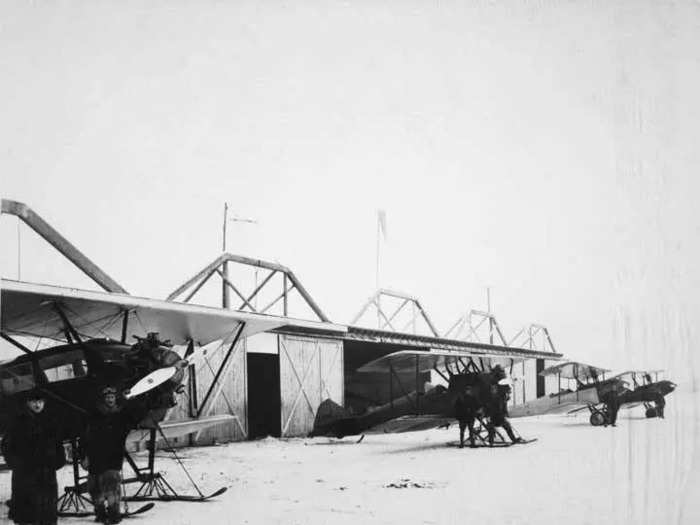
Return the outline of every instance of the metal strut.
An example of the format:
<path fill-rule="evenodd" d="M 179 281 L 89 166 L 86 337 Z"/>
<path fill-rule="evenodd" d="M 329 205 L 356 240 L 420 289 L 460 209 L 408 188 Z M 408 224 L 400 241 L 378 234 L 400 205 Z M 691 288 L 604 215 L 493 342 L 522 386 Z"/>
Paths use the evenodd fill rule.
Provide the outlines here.
<path fill-rule="evenodd" d="M 73 468 L 73 486 L 68 486 L 64 488 L 64 493 L 57 501 L 57 511 L 59 516 L 65 513 L 84 512 L 88 512 L 92 510 L 93 504 L 92 500 L 88 497 L 82 494 L 86 489 L 85 484 L 81 484 L 78 461 L 78 455 L 77 438 L 71 439 L 71 453 Z"/>
<path fill-rule="evenodd" d="M 128 501 L 158 500 L 165 501 L 204 501 L 223 492 L 225 488 L 210 495 L 204 495 L 191 476 L 159 425 L 156 422 L 156 428 L 150 429 L 148 448 L 149 455 L 147 467 L 139 468 L 128 454 L 126 456 L 127 460 L 136 474 L 135 478 L 127 479 L 122 483 L 141 482 L 139 489 L 132 495 L 124 499 Z M 156 429 L 176 460 L 197 492 L 199 496 L 179 495 L 161 473 L 154 470 L 155 459 Z"/>
<path fill-rule="evenodd" d="M 148 463 L 146 467 L 138 467 L 129 453 L 125 453 L 125 457 L 137 477 L 125 479 L 123 483 L 141 482 L 141 486 L 136 491 L 133 495 L 123 498 L 127 501 L 136 501 L 150 499 L 170 499 L 177 498 L 178 494 L 167 481 L 160 472 L 155 472 L 155 457 L 156 429 L 149 429 L 149 438 L 147 447 L 148 451 Z"/>

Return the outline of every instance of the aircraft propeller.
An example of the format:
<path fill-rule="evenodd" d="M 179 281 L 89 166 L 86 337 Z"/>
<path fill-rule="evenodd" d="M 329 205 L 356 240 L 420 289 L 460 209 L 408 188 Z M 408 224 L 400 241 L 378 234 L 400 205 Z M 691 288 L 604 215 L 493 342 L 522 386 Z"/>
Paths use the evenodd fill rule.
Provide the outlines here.
<path fill-rule="evenodd" d="M 130 388 L 123 396 L 127 399 L 131 399 L 147 392 L 155 388 L 169 380 L 179 371 L 199 361 L 207 355 L 209 349 L 205 346 L 195 349 L 192 341 L 190 341 L 185 353 L 185 357 L 172 366 L 158 369 L 145 376 Z"/>

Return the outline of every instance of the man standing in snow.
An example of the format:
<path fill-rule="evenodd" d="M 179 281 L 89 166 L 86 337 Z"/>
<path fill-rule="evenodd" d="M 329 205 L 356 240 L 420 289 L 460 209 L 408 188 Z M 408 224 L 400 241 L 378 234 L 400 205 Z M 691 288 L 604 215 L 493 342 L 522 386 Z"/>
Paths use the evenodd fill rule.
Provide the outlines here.
<path fill-rule="evenodd" d="M 8 465 L 12 470 L 11 488 L 12 492 L 9 518 L 20 524 L 55 525 L 57 521 L 57 487 L 56 470 L 65 464 L 65 453 L 61 442 L 57 439 L 58 431 L 57 423 L 45 408 L 45 401 L 43 393 L 37 389 L 29 392 L 22 403 L 19 413 L 12 423 L 2 442 L 2 452 Z"/>
<path fill-rule="evenodd" d="M 128 433 L 135 428 L 138 422 L 145 415 L 146 410 L 133 404 L 124 408 L 119 404 L 117 398 L 117 390 L 112 386 L 105 386 L 100 391 L 100 398 L 97 404 L 96 411 L 89 420 L 81 440 L 81 458 L 83 465 L 88 471 L 88 487 L 95 509 L 96 521 L 112 524 L 121 522 L 121 471 L 125 453 L 125 444 Z"/>

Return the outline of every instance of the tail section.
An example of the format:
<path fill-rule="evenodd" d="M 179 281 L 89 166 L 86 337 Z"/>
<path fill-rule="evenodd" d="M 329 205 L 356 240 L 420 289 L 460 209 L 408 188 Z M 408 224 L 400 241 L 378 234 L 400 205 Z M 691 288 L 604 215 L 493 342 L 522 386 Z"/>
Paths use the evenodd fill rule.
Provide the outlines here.
<path fill-rule="evenodd" d="M 323 436 L 338 437 L 358 433 L 354 430 L 356 419 L 347 410 L 330 399 L 327 399 L 319 405 L 314 422 L 314 427 L 309 437 Z"/>

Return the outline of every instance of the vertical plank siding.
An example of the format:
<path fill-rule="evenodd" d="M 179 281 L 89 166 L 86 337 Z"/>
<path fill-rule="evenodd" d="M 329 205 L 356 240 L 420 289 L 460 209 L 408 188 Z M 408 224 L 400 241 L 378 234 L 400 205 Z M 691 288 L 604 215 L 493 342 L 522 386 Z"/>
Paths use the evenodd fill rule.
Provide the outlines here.
<path fill-rule="evenodd" d="M 184 438 L 173 438 L 172 446 L 207 445 L 217 442 L 237 441 L 247 439 L 247 378 L 246 341 L 241 339 L 237 344 L 232 353 L 226 368 L 220 377 L 218 386 L 213 391 L 209 409 L 202 413 L 202 417 L 224 414 L 233 415 L 237 420 L 213 426 Z M 220 365 L 228 350 L 228 346 L 224 345 L 209 353 L 205 359 L 194 368 L 196 399 L 191 399 L 192 388 L 190 384 L 190 375 L 189 370 L 183 382 L 184 392 L 178 396 L 178 404 L 170 410 L 164 421 L 179 421 L 194 418 L 196 414 L 196 409 L 200 407 Z"/>
<path fill-rule="evenodd" d="M 281 414 L 281 437 L 306 436 L 312 429 L 317 409 L 321 402 L 329 398 L 341 405 L 343 404 L 343 347 L 342 342 L 334 340 L 281 335 L 279 341 Z"/>
<path fill-rule="evenodd" d="M 234 421 L 213 426 L 196 434 L 193 444 L 202 445 L 211 444 L 215 442 L 239 441 L 247 438 L 247 373 L 246 344 L 245 340 L 241 340 L 235 345 L 225 369 L 220 377 L 218 385 L 215 385 L 209 405 L 200 416 L 205 417 L 210 415 L 229 414 L 235 417 Z M 197 386 L 197 395 L 200 410 L 207 392 L 211 386 L 217 371 L 224 359 L 229 348 L 226 344 L 209 354 L 196 368 Z"/>

